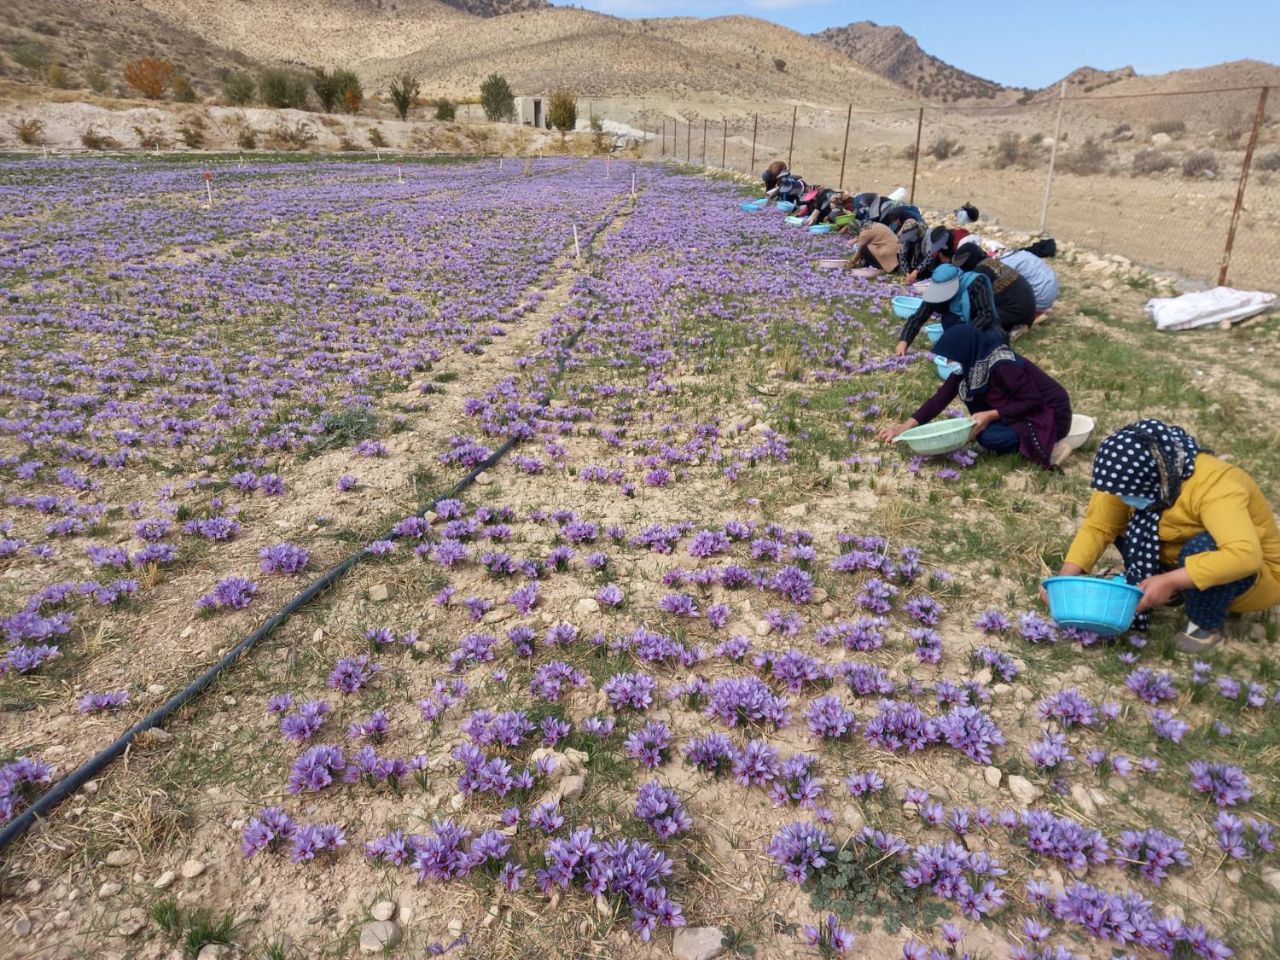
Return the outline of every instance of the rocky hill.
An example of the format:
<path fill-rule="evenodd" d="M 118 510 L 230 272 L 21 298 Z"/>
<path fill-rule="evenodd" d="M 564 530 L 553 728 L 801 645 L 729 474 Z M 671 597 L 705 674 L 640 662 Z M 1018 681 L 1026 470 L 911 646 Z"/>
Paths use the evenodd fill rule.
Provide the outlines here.
<path fill-rule="evenodd" d="M 903 86 L 922 98 L 943 103 L 977 99 L 982 100 L 1007 99 L 1008 89 L 997 83 L 967 72 L 923 51 L 915 39 L 897 26 L 880 25 L 870 21 L 860 21 L 841 27 L 833 27 L 816 34 L 817 38 L 883 77 Z"/>

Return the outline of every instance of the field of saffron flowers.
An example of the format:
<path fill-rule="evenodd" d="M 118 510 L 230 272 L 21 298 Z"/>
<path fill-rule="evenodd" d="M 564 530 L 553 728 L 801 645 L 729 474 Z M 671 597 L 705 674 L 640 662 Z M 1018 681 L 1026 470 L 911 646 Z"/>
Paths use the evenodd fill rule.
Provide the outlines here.
<path fill-rule="evenodd" d="M 885 289 L 810 267 L 840 244 L 737 209 L 739 187 L 675 168 L 570 160 L 410 163 L 261 161 L 216 166 L 211 207 L 197 166 L 177 161 L 4 162 L 0 594 L 0 823 L 179 689 L 327 567 L 357 551 L 364 560 L 223 675 L 214 687 L 0 854 L 0 928 L 15 957 L 348 956 L 620 957 L 1187 958 L 1264 957 L 1276 949 L 1280 864 L 1273 840 L 1280 736 L 1274 624 L 1255 623 L 1255 639 L 1191 663 L 1170 651 L 1171 616 L 1116 644 L 1054 628 L 1034 601 L 1034 582 L 1058 560 L 1087 491 L 1087 456 L 1058 476 L 965 453 L 923 462 L 877 444 L 873 429 L 908 412 L 937 382 L 922 354 L 887 358 L 896 328 Z M 1157 369 L 1121 323 L 1109 331 L 1069 278 L 1064 315 L 1020 342 L 1106 430 L 1157 408 L 1261 472 L 1276 454 L 1263 427 L 1238 421 L 1230 394 L 1204 392 L 1171 360 Z M 511 437 L 520 441 L 460 495 L 437 499 Z"/>

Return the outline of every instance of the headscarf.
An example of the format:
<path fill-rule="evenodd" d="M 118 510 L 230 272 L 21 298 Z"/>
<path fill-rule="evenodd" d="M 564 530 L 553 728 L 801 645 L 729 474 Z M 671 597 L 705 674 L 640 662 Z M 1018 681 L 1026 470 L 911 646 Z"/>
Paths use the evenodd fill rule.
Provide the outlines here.
<path fill-rule="evenodd" d="M 991 372 L 999 363 L 1020 363 L 1021 359 L 993 331 L 980 331 L 968 324 L 958 323 L 946 329 L 933 348 L 934 353 L 961 365 L 962 369 L 959 393 L 962 400 L 969 403 L 986 392 Z"/>
<path fill-rule="evenodd" d="M 1184 482 L 1192 476 L 1200 447 L 1195 439 L 1183 429 L 1151 417 L 1119 429 L 1100 444 L 1094 459 L 1091 485 L 1094 489 L 1118 496 L 1150 498 L 1152 505 L 1142 510 L 1134 510 L 1122 541 L 1116 541 L 1124 558 L 1126 579 L 1134 585 L 1160 572 L 1160 544 L 1158 530 L 1161 514 L 1177 500 Z M 1137 629 L 1145 629 L 1149 620 L 1145 613 L 1134 619 Z"/>

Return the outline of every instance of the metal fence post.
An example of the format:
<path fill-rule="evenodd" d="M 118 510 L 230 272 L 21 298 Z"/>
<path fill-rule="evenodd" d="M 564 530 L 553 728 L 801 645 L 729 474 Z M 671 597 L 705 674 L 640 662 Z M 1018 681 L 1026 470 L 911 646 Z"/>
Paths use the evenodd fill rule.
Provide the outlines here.
<path fill-rule="evenodd" d="M 721 169 L 727 169 L 727 118 L 722 120 L 723 133 L 722 152 L 722 160 Z"/>
<path fill-rule="evenodd" d="M 691 162 L 691 139 L 692 123 L 691 119 L 687 119 L 686 138 L 686 162 L 687 164 Z"/>
<path fill-rule="evenodd" d="M 666 118 L 662 117 L 662 123 L 661 136 L 660 157 L 665 157 L 666 153 Z"/>
<path fill-rule="evenodd" d="M 843 191 L 843 186 L 846 166 L 847 154 L 851 123 L 852 107 L 851 102 L 848 109 L 842 155 L 838 189 Z"/>
<path fill-rule="evenodd" d="M 707 159 L 707 140 L 708 122 L 707 118 L 704 118 L 702 149 L 702 164 L 705 168 Z"/>
<path fill-rule="evenodd" d="M 793 115 L 791 127 L 791 134 L 788 152 L 788 160 L 787 164 L 789 169 L 791 168 L 793 153 L 797 111 L 799 105 L 793 105 Z"/>
<path fill-rule="evenodd" d="M 1045 188 L 1039 232 L 1043 234 L 1046 229 L 1051 190 L 1056 161 L 1056 155 L 1060 138 L 1066 84 L 1064 80 L 1061 85 L 1057 115 Z"/>
<path fill-rule="evenodd" d="M 914 195 L 917 181 L 924 112 L 924 107 L 919 107 L 917 123 L 917 134 L 915 144 L 915 149 L 913 155 L 913 169 L 912 178 L 909 196 L 909 202 L 914 203 Z"/>
<path fill-rule="evenodd" d="M 751 158 L 749 166 L 749 171 L 754 171 L 755 167 L 757 133 L 758 129 L 758 114 L 753 114 L 753 128 L 751 152 Z"/>
<path fill-rule="evenodd" d="M 1217 283 L 1220 287 L 1226 285 L 1229 267 L 1236 233 L 1254 152 L 1262 123 L 1264 118 L 1269 88 L 1264 86 L 1260 92 L 1258 104 L 1250 137 L 1242 164 L 1241 173 Z"/>

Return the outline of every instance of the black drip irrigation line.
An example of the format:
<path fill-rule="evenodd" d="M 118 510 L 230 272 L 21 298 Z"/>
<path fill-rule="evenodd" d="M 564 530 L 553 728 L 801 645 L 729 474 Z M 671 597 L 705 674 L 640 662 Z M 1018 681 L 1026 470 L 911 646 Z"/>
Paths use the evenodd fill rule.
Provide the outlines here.
<path fill-rule="evenodd" d="M 340 580 L 368 554 L 363 547 L 331 568 L 297 594 L 270 618 L 239 642 L 187 686 L 128 729 L 110 744 L 74 770 L 62 777 L 33 803 L 25 808 L 0 831 L 0 852 L 19 838 L 43 815 L 83 786 L 126 750 L 141 733 L 159 726 L 173 714 L 195 699 L 224 672 L 314 598 Z M 444 494 L 438 495 L 410 516 L 422 517 L 442 500 L 454 498 L 472 485 L 479 474 L 499 463 L 520 441 L 511 435 L 483 461 L 475 466 Z M 585 321 L 581 322 L 560 348 L 552 386 L 537 402 L 543 409 L 550 404 L 552 393 L 562 380 L 568 356 L 585 329 Z M 593 242 L 612 220 L 600 223 L 588 236 L 583 261 L 588 259 Z M 373 540 L 396 538 L 389 530 Z"/>

